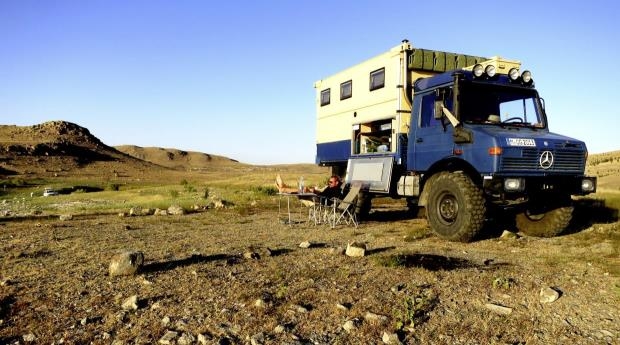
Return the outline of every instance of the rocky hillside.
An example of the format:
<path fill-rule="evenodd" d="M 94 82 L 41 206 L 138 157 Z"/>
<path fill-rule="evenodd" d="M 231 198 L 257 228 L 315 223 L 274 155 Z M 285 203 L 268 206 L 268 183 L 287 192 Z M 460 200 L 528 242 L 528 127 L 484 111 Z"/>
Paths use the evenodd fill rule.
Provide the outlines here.
<path fill-rule="evenodd" d="M 132 157 L 104 144 L 85 128 L 73 123 L 62 121 L 53 121 L 31 126 L 0 125 L 0 175 L 26 175 L 32 177 L 45 177 L 50 176 L 94 174 L 98 172 L 102 175 L 109 174 L 118 175 L 121 171 L 159 168 L 152 164 Z"/>

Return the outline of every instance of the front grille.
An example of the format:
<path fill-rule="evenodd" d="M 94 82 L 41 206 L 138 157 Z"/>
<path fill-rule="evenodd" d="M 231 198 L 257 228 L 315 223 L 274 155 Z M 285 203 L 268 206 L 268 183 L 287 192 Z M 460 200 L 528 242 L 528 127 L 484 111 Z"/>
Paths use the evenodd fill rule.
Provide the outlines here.
<path fill-rule="evenodd" d="M 579 148 L 563 146 L 556 145 L 553 149 L 521 148 L 505 148 L 500 161 L 500 170 L 503 172 L 524 171 L 528 171 L 562 173 L 583 173 L 585 166 L 585 156 L 583 151 Z M 544 169 L 540 164 L 540 158 L 544 151 L 550 151 L 553 155 L 553 163 L 550 168 Z"/>

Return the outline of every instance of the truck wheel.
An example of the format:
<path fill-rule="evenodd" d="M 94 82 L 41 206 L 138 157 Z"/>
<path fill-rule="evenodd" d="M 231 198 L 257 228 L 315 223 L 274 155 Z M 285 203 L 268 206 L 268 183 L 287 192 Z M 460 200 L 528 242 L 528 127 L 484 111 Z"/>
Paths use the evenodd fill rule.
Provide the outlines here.
<path fill-rule="evenodd" d="M 470 242 L 481 229 L 484 223 L 486 210 L 485 203 L 481 190 L 476 186 L 468 176 L 460 172 L 452 173 L 442 172 L 433 180 L 429 187 L 429 194 L 427 206 L 427 217 L 431 228 L 441 237 L 451 241 Z"/>
<path fill-rule="evenodd" d="M 552 237 L 560 234 L 569 224 L 572 218 L 573 208 L 570 197 L 564 197 L 563 203 L 557 204 L 552 207 L 534 207 L 526 209 L 523 213 L 517 214 L 516 219 L 516 225 L 519 230 L 525 234 L 530 236 L 545 237 Z"/>

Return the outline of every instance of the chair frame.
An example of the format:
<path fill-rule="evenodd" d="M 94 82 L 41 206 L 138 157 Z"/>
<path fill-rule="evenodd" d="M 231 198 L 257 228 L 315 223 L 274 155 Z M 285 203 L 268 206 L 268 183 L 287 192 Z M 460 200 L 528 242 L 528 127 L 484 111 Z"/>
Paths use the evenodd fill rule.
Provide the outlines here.
<path fill-rule="evenodd" d="M 357 229 L 358 223 L 355 211 L 358 196 L 361 189 L 361 185 L 352 185 L 347 193 L 343 199 L 338 199 L 336 198 L 332 199 L 333 205 L 333 210 L 331 220 L 330 218 L 332 228 L 335 228 L 335 226 L 344 222 L 348 225 L 353 224 Z"/>

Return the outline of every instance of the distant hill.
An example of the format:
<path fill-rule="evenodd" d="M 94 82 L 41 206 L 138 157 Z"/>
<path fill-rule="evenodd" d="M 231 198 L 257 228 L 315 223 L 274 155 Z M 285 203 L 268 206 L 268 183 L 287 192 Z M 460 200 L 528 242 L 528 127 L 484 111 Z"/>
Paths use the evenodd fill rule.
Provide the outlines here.
<path fill-rule="evenodd" d="M 591 154 L 588 159 L 587 173 L 598 177 L 598 189 L 602 191 L 605 190 L 620 191 L 620 151 L 606 152 L 608 153 Z"/>
<path fill-rule="evenodd" d="M 194 171 L 201 171 L 231 167 L 240 167 L 246 165 L 235 160 L 226 157 L 199 152 L 187 151 L 171 148 L 149 147 L 143 147 L 132 145 L 123 145 L 121 146 L 114 146 L 117 150 L 133 157 L 162 166 L 177 170 Z"/>

